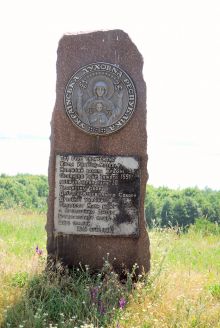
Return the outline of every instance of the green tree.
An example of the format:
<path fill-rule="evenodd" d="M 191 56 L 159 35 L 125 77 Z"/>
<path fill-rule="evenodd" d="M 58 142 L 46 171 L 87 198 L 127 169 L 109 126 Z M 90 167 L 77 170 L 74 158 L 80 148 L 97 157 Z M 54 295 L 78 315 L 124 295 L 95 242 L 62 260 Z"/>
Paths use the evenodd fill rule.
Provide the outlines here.
<path fill-rule="evenodd" d="M 0 208 L 12 208 L 17 206 L 26 208 L 31 209 L 35 209 L 46 210 L 47 204 L 48 185 L 47 181 L 47 177 L 41 175 L 37 175 L 19 174 L 15 176 L 8 176 L 2 174 L 0 177 Z"/>
<path fill-rule="evenodd" d="M 194 223 L 196 218 L 200 217 L 200 212 L 198 203 L 190 197 L 184 197 L 181 199 L 177 200 L 174 206 L 174 213 L 173 218 L 174 218 L 173 222 L 181 226 L 185 227 L 189 225 Z"/>
<path fill-rule="evenodd" d="M 172 199 L 168 198 L 166 198 L 163 205 L 161 212 L 161 225 L 162 227 L 166 227 L 173 223 L 174 213 L 174 208 Z"/>

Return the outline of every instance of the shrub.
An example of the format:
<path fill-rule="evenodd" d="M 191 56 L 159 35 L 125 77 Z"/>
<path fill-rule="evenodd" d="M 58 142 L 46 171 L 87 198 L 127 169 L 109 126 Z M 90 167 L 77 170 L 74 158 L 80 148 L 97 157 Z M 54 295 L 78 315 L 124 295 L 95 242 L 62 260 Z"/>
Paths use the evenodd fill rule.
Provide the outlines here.
<path fill-rule="evenodd" d="M 203 218 L 200 218 L 196 219 L 195 224 L 190 226 L 189 232 L 190 231 L 191 231 L 199 233 L 205 236 L 212 234 L 215 235 L 220 235 L 220 227 L 218 223 L 213 223 L 209 221 L 205 218 L 201 217 Z"/>

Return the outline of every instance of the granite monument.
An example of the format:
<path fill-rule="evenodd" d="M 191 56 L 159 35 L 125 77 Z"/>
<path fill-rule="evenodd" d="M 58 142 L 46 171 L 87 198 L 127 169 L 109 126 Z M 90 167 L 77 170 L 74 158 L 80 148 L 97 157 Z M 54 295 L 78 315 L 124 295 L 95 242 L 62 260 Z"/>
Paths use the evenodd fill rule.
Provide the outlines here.
<path fill-rule="evenodd" d="M 63 36 L 59 43 L 57 62 L 57 73 L 56 100 L 51 123 L 51 147 L 49 167 L 49 194 L 48 203 L 47 232 L 48 238 L 47 242 L 48 258 L 61 261 L 67 266 L 89 265 L 91 269 L 98 270 L 103 266 L 103 258 L 108 256 L 115 270 L 119 272 L 125 267 L 130 270 L 136 262 L 140 271 L 148 272 L 150 264 L 149 241 L 145 226 L 144 207 L 145 192 L 147 179 L 147 145 L 146 122 L 146 86 L 142 76 L 143 60 L 137 48 L 126 33 L 120 30 L 111 30 Z"/>

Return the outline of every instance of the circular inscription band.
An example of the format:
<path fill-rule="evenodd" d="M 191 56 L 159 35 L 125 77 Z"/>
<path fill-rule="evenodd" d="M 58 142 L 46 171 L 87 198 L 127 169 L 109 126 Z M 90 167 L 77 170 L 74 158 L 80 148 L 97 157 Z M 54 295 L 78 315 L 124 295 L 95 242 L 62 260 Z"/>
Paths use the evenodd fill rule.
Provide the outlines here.
<path fill-rule="evenodd" d="M 116 132 L 124 126 L 129 120 L 134 112 L 136 105 L 136 90 L 133 82 L 127 73 L 117 66 L 109 63 L 98 62 L 96 63 L 89 64 L 79 69 L 70 79 L 66 87 L 64 97 L 64 103 L 66 112 L 72 123 L 85 132 L 90 134 L 99 135 L 105 135 Z"/>

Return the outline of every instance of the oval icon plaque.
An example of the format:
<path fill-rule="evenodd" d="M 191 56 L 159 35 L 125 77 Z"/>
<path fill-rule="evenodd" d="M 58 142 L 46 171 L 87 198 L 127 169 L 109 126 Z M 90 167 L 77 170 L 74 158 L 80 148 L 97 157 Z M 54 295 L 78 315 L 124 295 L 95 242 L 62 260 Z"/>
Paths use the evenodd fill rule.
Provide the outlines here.
<path fill-rule="evenodd" d="M 99 62 L 95 63 L 89 64 L 79 69 L 70 79 L 66 87 L 64 97 L 64 103 L 66 112 L 72 123 L 85 132 L 90 134 L 99 135 L 105 135 L 116 132 L 126 124 L 134 113 L 136 106 L 136 92 L 134 84 L 129 75 L 118 66 L 108 63 Z"/>

